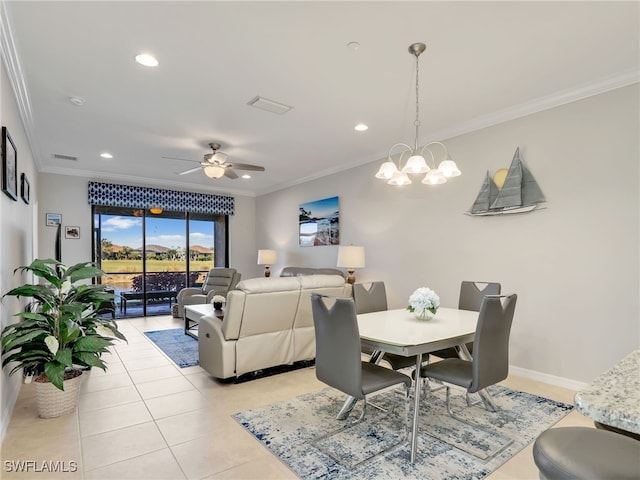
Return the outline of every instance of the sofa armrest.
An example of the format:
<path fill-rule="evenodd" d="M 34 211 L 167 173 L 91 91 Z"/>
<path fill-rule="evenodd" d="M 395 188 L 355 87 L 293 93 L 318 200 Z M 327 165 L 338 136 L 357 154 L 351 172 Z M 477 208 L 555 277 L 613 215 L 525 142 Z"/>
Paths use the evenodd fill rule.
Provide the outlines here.
<path fill-rule="evenodd" d="M 177 301 L 180 302 L 184 299 L 190 296 L 195 295 L 201 295 L 203 294 L 203 290 L 201 288 L 197 287 L 188 287 L 180 290 L 177 295 Z"/>
<path fill-rule="evenodd" d="M 200 319 L 198 330 L 198 346 L 200 366 L 206 371 L 214 377 L 223 379 L 235 376 L 235 351 L 236 341 L 226 341 L 222 333 L 222 322 L 217 317 L 206 315 Z"/>

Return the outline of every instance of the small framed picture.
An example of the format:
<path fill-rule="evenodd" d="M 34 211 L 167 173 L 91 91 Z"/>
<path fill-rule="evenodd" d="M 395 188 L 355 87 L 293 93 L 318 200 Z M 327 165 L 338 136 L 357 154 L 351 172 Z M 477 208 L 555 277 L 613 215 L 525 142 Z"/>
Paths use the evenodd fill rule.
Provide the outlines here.
<path fill-rule="evenodd" d="M 70 239 L 78 239 L 80 238 L 79 227 L 77 226 L 66 226 L 65 229 L 65 238 Z"/>
<path fill-rule="evenodd" d="M 23 201 L 27 204 L 29 204 L 30 196 L 30 186 L 29 182 L 25 173 L 21 173 L 21 197 Z"/>
<path fill-rule="evenodd" d="M 46 226 L 50 226 L 54 227 L 61 224 L 61 214 L 53 213 L 47 213 L 46 216 Z"/>
<path fill-rule="evenodd" d="M 2 127 L 2 141 L 1 145 L 2 157 L 2 166 L 3 170 L 2 181 L 2 190 L 12 199 L 17 201 L 18 193 L 17 153 L 16 148 L 6 127 Z"/>

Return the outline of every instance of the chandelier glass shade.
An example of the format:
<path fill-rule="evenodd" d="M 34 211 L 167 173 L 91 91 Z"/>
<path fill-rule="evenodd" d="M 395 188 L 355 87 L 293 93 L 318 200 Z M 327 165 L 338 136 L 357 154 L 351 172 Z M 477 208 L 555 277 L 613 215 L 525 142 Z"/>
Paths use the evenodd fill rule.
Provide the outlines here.
<path fill-rule="evenodd" d="M 446 146 L 440 142 L 431 142 L 418 149 L 418 139 L 420 122 L 419 115 L 419 56 L 426 49 L 426 45 L 422 43 L 413 43 L 407 51 L 415 56 L 416 66 L 416 99 L 415 136 L 414 146 L 412 147 L 404 143 L 396 143 L 389 150 L 387 159 L 380 167 L 375 177 L 386 181 L 391 185 L 401 186 L 413 183 L 408 174 L 426 174 L 420 183 L 434 185 L 445 183 L 447 179 L 461 175 L 461 172 L 451 157 Z M 436 158 L 431 149 L 434 145 L 444 148 L 444 155 L 436 168 Z M 392 157 L 392 151 L 398 147 L 402 147 L 397 166 Z M 425 153 L 429 154 L 431 161 L 431 167 L 425 159 Z M 409 154 L 406 163 L 401 167 L 404 154 Z"/>

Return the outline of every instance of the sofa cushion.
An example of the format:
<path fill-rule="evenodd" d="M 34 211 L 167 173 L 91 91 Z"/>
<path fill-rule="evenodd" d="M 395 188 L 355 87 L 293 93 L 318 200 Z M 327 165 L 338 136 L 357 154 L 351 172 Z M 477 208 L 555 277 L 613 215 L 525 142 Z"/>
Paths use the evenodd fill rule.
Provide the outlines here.
<path fill-rule="evenodd" d="M 327 275 L 338 275 L 344 278 L 344 274 L 341 270 L 333 268 L 323 268 L 301 267 L 294 267 L 290 266 L 288 267 L 284 267 L 281 272 L 280 277 L 284 277 L 305 276 L 322 274 Z"/>
<path fill-rule="evenodd" d="M 297 278 L 270 278 L 261 277 L 244 280 L 237 284 L 236 289 L 244 292 L 248 294 L 278 292 L 294 290 L 300 290 L 300 284 Z"/>

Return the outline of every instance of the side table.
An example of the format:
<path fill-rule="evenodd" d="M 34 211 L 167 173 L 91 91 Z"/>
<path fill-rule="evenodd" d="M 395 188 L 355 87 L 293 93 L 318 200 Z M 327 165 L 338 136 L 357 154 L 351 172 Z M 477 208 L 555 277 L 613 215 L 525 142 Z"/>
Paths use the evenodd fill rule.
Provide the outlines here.
<path fill-rule="evenodd" d="M 224 310 L 215 310 L 212 304 L 208 303 L 207 304 L 189 305 L 184 307 L 184 333 L 198 340 L 197 328 L 201 318 L 204 316 L 214 316 L 222 320 L 224 319 Z"/>

